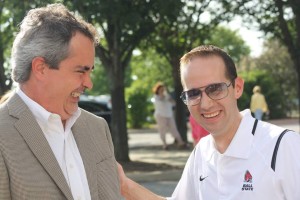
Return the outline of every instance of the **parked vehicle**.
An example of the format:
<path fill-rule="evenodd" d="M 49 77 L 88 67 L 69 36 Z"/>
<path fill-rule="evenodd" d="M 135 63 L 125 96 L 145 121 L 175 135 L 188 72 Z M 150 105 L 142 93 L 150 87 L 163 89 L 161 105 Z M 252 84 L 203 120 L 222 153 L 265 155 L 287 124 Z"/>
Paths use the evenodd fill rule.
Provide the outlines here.
<path fill-rule="evenodd" d="M 107 107 L 110 109 L 112 109 L 111 96 L 106 94 L 102 95 L 94 96 L 93 99 L 98 102 L 101 102 L 107 104 Z"/>
<path fill-rule="evenodd" d="M 78 106 L 83 109 L 96 115 L 104 118 L 107 122 L 110 127 L 111 119 L 111 115 L 112 113 L 110 108 L 108 108 L 107 104 L 102 102 L 97 101 L 93 100 L 85 99 L 84 100 L 80 100 L 78 103 Z"/>
<path fill-rule="evenodd" d="M 112 109 L 111 96 L 107 94 L 98 95 L 96 96 L 83 94 L 83 95 L 80 96 L 80 100 L 90 101 L 94 101 L 102 103 L 107 105 L 107 108 Z"/>

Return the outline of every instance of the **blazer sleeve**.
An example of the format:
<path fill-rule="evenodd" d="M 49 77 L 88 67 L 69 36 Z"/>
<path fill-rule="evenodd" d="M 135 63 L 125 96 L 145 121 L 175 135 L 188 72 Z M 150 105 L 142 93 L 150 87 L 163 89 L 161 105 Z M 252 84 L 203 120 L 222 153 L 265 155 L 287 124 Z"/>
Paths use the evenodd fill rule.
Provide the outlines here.
<path fill-rule="evenodd" d="M 6 166 L 4 160 L 3 155 L 2 157 L 2 153 L 0 150 L 0 199 L 3 200 L 9 200 L 11 199 L 9 185 L 9 179 Z"/>

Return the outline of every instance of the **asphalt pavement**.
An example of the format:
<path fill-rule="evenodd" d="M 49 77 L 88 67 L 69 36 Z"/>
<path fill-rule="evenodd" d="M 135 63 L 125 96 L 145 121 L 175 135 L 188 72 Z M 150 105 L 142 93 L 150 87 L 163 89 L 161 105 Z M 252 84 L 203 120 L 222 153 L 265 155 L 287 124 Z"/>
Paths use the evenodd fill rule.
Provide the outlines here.
<path fill-rule="evenodd" d="M 155 128 L 152 129 L 129 129 L 129 156 L 132 161 L 145 162 L 149 163 L 166 164 L 175 167 L 171 167 L 170 170 L 162 169 L 163 170 L 156 169 L 153 171 L 137 171 L 125 172 L 127 176 L 149 189 L 155 193 L 164 196 L 171 196 L 172 193 L 176 186 L 176 185 L 180 178 L 185 164 L 193 148 L 182 150 L 176 148 L 172 148 L 166 151 L 161 148 L 161 141 L 158 133 Z M 299 119 L 283 119 L 279 120 L 270 120 L 269 122 L 286 128 L 295 131 L 299 133 L 300 131 Z M 171 145 L 174 141 L 170 134 L 167 134 L 167 143 Z M 188 133 L 188 141 L 192 144 L 192 139 L 190 131 Z"/>

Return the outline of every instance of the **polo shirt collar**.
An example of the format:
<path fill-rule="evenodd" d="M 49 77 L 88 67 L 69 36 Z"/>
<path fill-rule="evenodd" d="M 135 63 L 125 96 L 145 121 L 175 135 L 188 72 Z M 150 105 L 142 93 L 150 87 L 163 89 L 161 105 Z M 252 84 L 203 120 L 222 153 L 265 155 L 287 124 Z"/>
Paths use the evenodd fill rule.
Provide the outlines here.
<path fill-rule="evenodd" d="M 246 159 L 249 157 L 254 138 L 252 132 L 255 120 L 251 115 L 251 113 L 249 109 L 245 109 L 247 110 L 242 111 L 241 114 L 243 117 L 238 129 L 230 144 L 227 149 L 224 153 L 225 156 L 227 156 L 239 158 Z"/>
<path fill-rule="evenodd" d="M 247 109 L 241 112 L 240 112 L 242 116 L 242 119 L 238 129 L 233 138 L 227 149 L 224 153 L 223 156 L 234 157 L 244 159 L 248 158 L 250 154 L 253 142 L 253 136 L 252 132 L 255 120 L 251 115 L 251 113 L 249 109 Z M 214 153 L 219 153 L 215 147 L 214 141 L 213 137 L 210 135 L 206 137 L 208 137 L 208 141 L 206 149 L 207 161 L 211 159 L 212 158 Z"/>

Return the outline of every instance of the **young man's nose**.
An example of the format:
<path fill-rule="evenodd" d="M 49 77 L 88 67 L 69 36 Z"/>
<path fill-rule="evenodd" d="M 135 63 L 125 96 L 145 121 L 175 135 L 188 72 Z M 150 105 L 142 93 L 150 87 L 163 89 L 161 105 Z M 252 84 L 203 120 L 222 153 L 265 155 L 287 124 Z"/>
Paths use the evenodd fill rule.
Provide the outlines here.
<path fill-rule="evenodd" d="M 212 104 L 214 100 L 213 100 L 204 92 L 202 92 L 202 95 L 200 100 L 199 105 L 201 108 L 208 109 Z"/>

